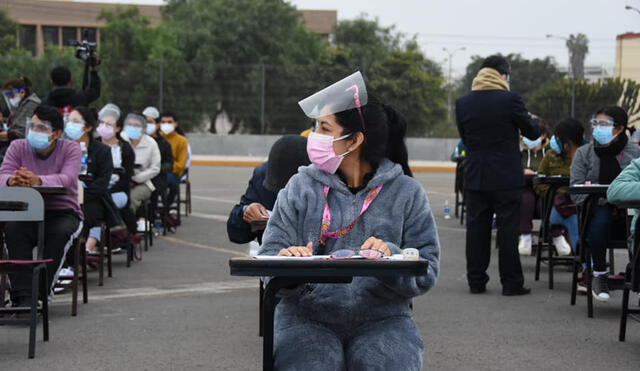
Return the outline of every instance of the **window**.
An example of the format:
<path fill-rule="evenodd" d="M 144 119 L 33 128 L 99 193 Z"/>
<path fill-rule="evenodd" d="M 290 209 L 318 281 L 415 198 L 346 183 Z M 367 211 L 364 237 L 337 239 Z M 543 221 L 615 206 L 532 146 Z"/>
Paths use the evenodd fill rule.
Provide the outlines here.
<path fill-rule="evenodd" d="M 19 43 L 21 48 L 31 51 L 35 56 L 36 50 L 36 26 L 23 26 L 25 25 L 19 27 Z"/>
<path fill-rule="evenodd" d="M 83 28 L 82 30 L 81 39 L 84 40 L 91 42 L 96 42 L 97 40 L 97 29 L 95 28 Z"/>
<path fill-rule="evenodd" d="M 58 46 L 60 45 L 59 34 L 59 27 L 55 26 L 43 26 L 42 28 L 45 47 L 53 45 Z"/>
<path fill-rule="evenodd" d="M 72 45 L 73 42 L 77 41 L 78 37 L 77 32 L 77 28 L 73 27 L 63 27 L 62 30 L 62 45 L 64 46 L 68 46 Z"/>

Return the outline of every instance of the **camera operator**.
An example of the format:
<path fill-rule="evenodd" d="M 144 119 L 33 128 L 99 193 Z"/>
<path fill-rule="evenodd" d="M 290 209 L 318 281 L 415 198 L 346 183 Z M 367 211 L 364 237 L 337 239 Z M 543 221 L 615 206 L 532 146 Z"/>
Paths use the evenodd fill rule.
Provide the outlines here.
<path fill-rule="evenodd" d="M 78 91 L 72 88 L 72 80 L 70 70 L 64 66 L 55 67 L 50 73 L 51 81 L 53 87 L 48 96 L 44 99 L 43 104 L 58 108 L 64 114 L 70 113 L 74 107 L 81 106 L 87 106 L 92 102 L 96 101 L 100 97 L 101 89 L 101 81 L 97 71 L 97 63 L 92 63 L 92 65 L 88 65 L 89 71 L 88 82 L 83 91 Z"/>

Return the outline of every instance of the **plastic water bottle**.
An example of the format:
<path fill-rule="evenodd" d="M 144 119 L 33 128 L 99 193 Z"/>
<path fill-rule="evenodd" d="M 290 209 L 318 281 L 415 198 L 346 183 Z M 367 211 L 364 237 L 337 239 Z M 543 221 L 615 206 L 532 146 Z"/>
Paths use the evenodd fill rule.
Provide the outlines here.
<path fill-rule="evenodd" d="M 86 145 L 84 142 L 80 142 L 81 149 L 82 153 L 81 166 L 80 170 L 80 174 L 85 175 L 87 174 L 88 166 L 88 153 Z"/>
<path fill-rule="evenodd" d="M 449 200 L 447 200 L 445 201 L 444 210 L 444 219 L 451 219 L 451 209 L 449 204 Z"/>

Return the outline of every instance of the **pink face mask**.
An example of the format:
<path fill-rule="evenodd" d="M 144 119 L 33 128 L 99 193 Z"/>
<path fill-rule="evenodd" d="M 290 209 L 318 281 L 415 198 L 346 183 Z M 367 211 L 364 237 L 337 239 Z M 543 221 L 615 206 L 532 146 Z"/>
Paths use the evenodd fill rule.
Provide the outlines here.
<path fill-rule="evenodd" d="M 104 124 L 100 124 L 96 130 L 100 137 L 104 139 L 108 140 L 114 137 L 115 133 L 114 129 L 110 126 Z"/>
<path fill-rule="evenodd" d="M 335 173 L 346 155 L 350 153 L 350 150 L 340 155 L 336 155 L 333 146 L 333 142 L 343 140 L 352 135 L 350 134 L 335 139 L 330 136 L 313 132 L 308 136 L 307 147 L 307 151 L 310 161 L 319 169 L 331 174 Z"/>

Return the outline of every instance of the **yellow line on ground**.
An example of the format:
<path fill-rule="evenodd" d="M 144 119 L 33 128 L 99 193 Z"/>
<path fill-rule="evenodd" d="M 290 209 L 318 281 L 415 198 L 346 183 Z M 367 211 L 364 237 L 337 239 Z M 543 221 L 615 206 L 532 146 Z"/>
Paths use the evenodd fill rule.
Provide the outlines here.
<path fill-rule="evenodd" d="M 172 242 L 188 246 L 205 249 L 212 250 L 225 253 L 236 256 L 247 256 L 249 255 L 243 252 L 222 248 L 196 243 L 184 240 L 179 238 L 166 236 L 161 236 L 162 239 Z"/>
<path fill-rule="evenodd" d="M 256 167 L 263 163 L 262 161 L 245 161 L 223 160 L 193 160 L 191 165 L 198 166 L 209 166 L 232 167 Z M 439 166 L 411 166 L 412 172 L 421 172 L 444 173 L 455 173 L 455 167 Z"/>

